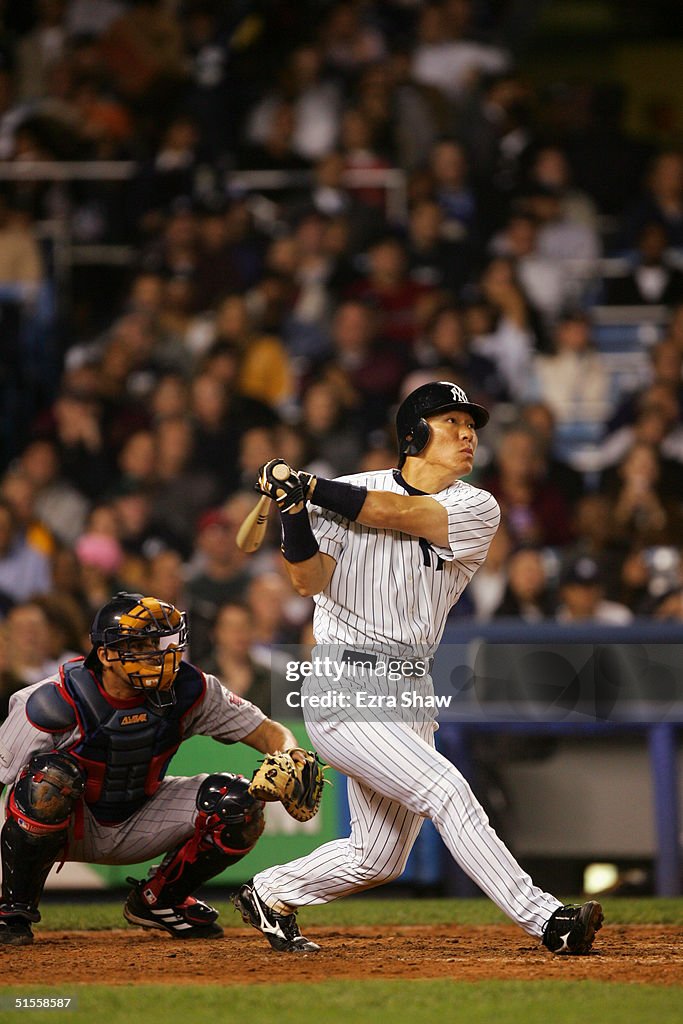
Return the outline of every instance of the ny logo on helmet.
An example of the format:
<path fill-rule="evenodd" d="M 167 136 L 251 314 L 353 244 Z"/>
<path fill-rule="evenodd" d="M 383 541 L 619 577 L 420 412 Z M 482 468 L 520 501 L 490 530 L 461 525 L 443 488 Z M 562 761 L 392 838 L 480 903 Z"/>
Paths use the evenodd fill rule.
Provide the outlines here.
<path fill-rule="evenodd" d="M 454 384 L 450 384 L 449 382 L 441 382 L 450 387 L 453 398 L 456 402 L 468 403 L 468 399 L 466 394 L 461 388 Z"/>

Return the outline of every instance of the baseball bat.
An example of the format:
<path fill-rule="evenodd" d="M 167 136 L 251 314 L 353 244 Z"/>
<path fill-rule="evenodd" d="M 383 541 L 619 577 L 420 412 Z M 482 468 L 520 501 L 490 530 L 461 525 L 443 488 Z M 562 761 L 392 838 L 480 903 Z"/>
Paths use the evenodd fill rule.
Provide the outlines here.
<path fill-rule="evenodd" d="M 241 551 L 249 554 L 253 553 L 260 548 L 266 532 L 271 499 L 266 495 L 262 495 L 254 507 L 245 517 L 238 530 L 236 537 L 236 544 Z"/>
<path fill-rule="evenodd" d="M 252 554 L 260 548 L 266 533 L 271 501 L 270 496 L 262 495 L 254 507 L 246 516 L 239 528 L 236 537 L 236 543 L 239 549 L 245 553 Z M 290 473 L 290 467 L 283 462 L 274 466 L 271 472 L 275 479 L 286 480 Z"/>

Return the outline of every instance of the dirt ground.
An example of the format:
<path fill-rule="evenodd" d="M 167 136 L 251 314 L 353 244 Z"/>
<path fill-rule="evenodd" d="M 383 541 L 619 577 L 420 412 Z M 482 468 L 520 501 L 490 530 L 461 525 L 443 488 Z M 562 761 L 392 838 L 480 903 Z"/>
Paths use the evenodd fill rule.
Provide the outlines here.
<path fill-rule="evenodd" d="M 605 926 L 598 935 L 592 953 L 584 957 L 554 957 L 513 926 L 447 926 L 308 928 L 306 934 L 323 945 L 319 953 L 290 955 L 274 953 L 253 929 L 228 929 L 223 939 L 182 943 L 162 933 L 130 928 L 104 932 L 39 932 L 33 947 L 0 947 L 0 985 L 58 985 L 76 982 L 114 984 L 146 983 L 207 984 L 302 982 L 332 979 L 450 978 L 455 980 L 478 981 L 490 978 L 533 980 L 561 979 L 683 985 L 683 928 L 664 926 Z M 239 970 L 225 969 L 230 964 L 239 964 Z"/>

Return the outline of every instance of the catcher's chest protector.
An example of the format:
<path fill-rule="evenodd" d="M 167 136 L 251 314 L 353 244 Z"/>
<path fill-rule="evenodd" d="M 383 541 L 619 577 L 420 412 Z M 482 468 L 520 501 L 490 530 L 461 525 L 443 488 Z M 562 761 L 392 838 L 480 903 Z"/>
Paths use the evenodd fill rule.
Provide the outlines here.
<path fill-rule="evenodd" d="M 81 665 L 72 668 L 67 664 L 63 673 L 64 688 L 75 705 L 82 736 L 70 751 L 87 772 L 85 801 L 97 820 L 104 822 L 121 822 L 136 812 L 157 789 L 164 776 L 168 763 L 183 739 L 183 718 L 205 693 L 205 679 L 197 669 L 184 663 L 181 667 L 175 683 L 176 702 L 160 713 L 142 700 L 135 706 L 117 706 L 109 700 L 92 673 Z"/>

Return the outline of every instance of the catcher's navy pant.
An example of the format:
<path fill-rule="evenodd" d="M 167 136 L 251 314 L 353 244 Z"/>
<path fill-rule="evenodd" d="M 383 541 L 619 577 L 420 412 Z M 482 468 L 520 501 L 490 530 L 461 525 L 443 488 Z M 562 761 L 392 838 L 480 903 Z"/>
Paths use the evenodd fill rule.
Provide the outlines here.
<path fill-rule="evenodd" d="M 431 818 L 456 862 L 505 913 L 532 936 L 540 936 L 549 916 L 561 905 L 556 898 L 536 887 L 489 825 L 487 816 L 460 771 L 434 748 L 434 722 L 429 720 L 411 725 L 399 720 L 362 721 L 347 719 L 337 710 L 334 721 L 307 721 L 307 731 L 319 755 L 347 776 L 351 823 L 351 836 L 325 844 L 309 855 L 268 869 L 254 876 L 257 892 L 274 910 L 286 913 L 301 906 L 319 904 L 390 881 L 401 874 L 425 816 Z"/>

